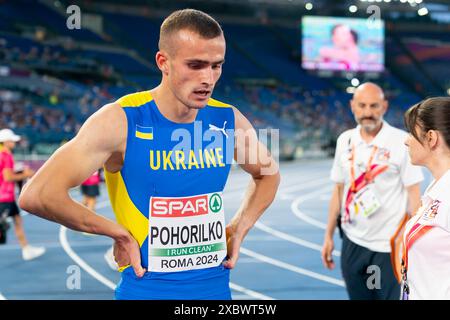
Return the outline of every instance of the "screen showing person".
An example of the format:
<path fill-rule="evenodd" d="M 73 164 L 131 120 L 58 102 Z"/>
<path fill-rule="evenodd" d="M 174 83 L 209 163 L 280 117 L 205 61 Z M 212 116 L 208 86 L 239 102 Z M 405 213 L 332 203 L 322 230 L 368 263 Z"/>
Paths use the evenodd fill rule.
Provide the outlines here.
<path fill-rule="evenodd" d="M 302 21 L 302 65 L 304 69 L 319 70 L 368 71 L 376 72 L 383 71 L 384 67 L 384 25 L 383 21 L 371 22 L 365 19 L 329 17 L 304 17 Z"/>
<path fill-rule="evenodd" d="M 326 62 L 335 62 L 345 64 L 345 69 L 357 69 L 359 62 L 359 49 L 357 45 L 358 41 L 358 35 L 356 31 L 351 29 L 349 26 L 342 24 L 336 24 L 332 29 L 331 34 L 332 46 L 328 46 L 320 48 L 319 52 L 321 61 Z"/>

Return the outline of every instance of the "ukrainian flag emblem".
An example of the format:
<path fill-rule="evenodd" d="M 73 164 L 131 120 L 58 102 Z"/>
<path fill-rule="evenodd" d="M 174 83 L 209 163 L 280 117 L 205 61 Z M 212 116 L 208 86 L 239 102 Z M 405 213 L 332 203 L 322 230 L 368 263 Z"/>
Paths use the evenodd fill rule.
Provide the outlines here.
<path fill-rule="evenodd" d="M 149 140 L 153 140 L 153 127 L 145 127 L 137 125 L 136 124 L 136 128 L 135 135 L 137 138 Z"/>

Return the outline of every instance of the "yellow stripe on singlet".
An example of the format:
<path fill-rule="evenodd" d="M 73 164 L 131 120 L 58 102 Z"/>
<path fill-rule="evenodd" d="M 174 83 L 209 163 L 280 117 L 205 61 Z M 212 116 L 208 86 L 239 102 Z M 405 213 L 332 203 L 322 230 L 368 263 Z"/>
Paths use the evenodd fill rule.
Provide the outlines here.
<path fill-rule="evenodd" d="M 110 201 L 118 223 L 126 228 L 133 236 L 141 247 L 148 235 L 148 229 L 149 223 L 147 218 L 139 210 L 134 204 L 129 195 L 122 176 L 120 172 L 114 173 L 108 172 L 105 167 L 105 177 Z"/>
<path fill-rule="evenodd" d="M 214 107 L 227 108 L 232 108 L 232 105 L 224 103 L 218 100 L 216 100 L 212 98 L 211 97 L 208 101 L 207 105 L 210 106 Z"/>
<path fill-rule="evenodd" d="M 150 92 L 151 91 L 141 91 L 143 92 L 138 92 L 126 95 L 120 98 L 116 101 L 122 107 L 138 107 L 143 105 L 153 100 L 153 98 Z"/>

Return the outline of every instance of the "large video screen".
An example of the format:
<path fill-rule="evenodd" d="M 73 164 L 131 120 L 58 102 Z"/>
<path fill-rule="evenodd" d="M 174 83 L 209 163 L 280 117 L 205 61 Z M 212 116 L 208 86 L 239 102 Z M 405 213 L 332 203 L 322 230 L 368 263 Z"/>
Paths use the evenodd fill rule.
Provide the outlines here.
<path fill-rule="evenodd" d="M 378 20 L 352 18 L 305 16 L 302 20 L 302 65 L 304 69 L 319 70 L 367 71 L 374 72 L 380 72 L 384 70 L 384 21 Z"/>

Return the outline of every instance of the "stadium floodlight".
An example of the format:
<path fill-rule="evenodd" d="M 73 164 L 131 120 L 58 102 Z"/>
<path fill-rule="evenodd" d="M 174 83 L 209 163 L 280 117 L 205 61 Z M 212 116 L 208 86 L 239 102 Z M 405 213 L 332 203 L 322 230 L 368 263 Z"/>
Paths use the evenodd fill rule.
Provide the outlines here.
<path fill-rule="evenodd" d="M 424 16 L 428 14 L 428 9 L 425 7 L 423 7 L 418 10 L 418 15 L 420 16 Z"/>
<path fill-rule="evenodd" d="M 312 10 L 313 8 L 313 4 L 308 2 L 308 3 L 305 4 L 306 11 L 307 10 Z"/>
<path fill-rule="evenodd" d="M 354 93 L 356 88 L 352 86 L 350 86 L 346 88 L 346 92 L 350 94 L 353 94 Z"/>
<path fill-rule="evenodd" d="M 355 13 L 358 9 L 357 6 L 353 5 L 352 4 L 349 8 L 349 10 L 351 13 Z"/>
<path fill-rule="evenodd" d="M 384 0 L 384 2 L 388 3 L 392 1 L 390 0 Z"/>
<path fill-rule="evenodd" d="M 416 3 L 419 4 L 423 2 L 423 0 L 415 0 Z"/>
<path fill-rule="evenodd" d="M 450 88 L 447 89 L 447 93 L 450 97 Z"/>
<path fill-rule="evenodd" d="M 357 87 L 360 83 L 360 82 L 357 78 L 353 78 L 351 81 L 352 86 Z"/>

